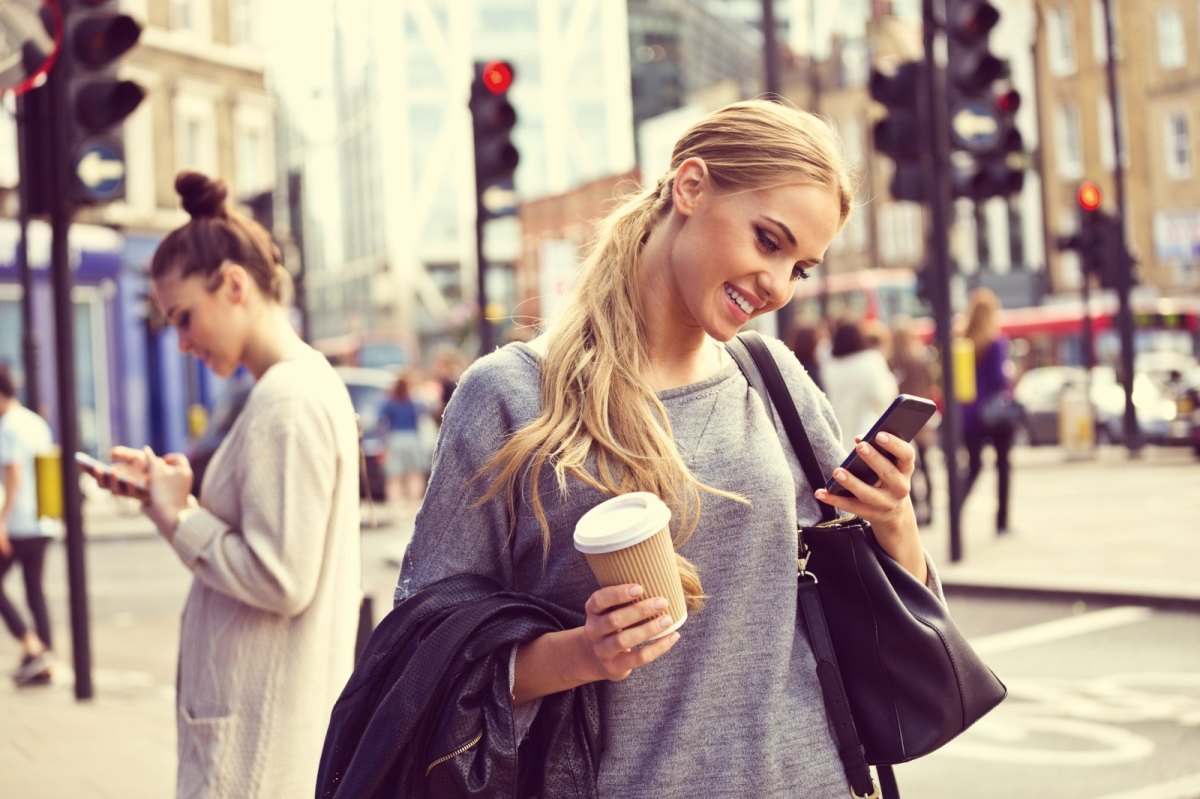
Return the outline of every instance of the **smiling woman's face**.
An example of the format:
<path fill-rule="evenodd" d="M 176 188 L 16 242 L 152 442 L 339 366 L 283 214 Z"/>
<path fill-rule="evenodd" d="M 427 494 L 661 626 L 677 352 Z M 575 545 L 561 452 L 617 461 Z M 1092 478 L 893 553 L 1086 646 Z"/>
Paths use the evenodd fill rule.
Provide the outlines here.
<path fill-rule="evenodd" d="M 193 355 L 201 360 L 219 376 L 226 377 L 232 374 L 240 364 L 244 345 L 244 322 L 237 310 L 237 304 L 231 299 L 230 278 L 226 273 L 216 290 L 210 292 L 206 278 L 195 274 L 182 279 L 177 271 L 153 281 L 153 296 L 158 306 L 170 324 L 177 329 L 180 352 Z"/>
<path fill-rule="evenodd" d="M 669 272 L 673 296 L 660 298 L 681 325 L 702 328 L 709 336 L 722 341 L 730 340 L 750 319 L 777 310 L 790 301 L 797 281 L 820 262 L 841 224 L 838 197 L 832 189 L 814 184 L 790 184 L 767 189 L 722 195 L 703 190 L 694 207 L 686 210 L 684 223 L 672 243 Z"/>

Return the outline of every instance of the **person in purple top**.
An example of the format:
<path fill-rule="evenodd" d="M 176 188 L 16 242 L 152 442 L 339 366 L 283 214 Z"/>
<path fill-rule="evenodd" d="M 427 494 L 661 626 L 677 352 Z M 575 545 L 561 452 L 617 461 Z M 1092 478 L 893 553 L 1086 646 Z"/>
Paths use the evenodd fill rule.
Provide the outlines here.
<path fill-rule="evenodd" d="M 964 494 L 969 493 L 982 469 L 983 447 L 989 443 L 995 448 L 998 483 L 997 532 L 1003 534 L 1009 531 L 1008 511 L 1011 477 L 1010 455 L 1020 410 L 1012 398 L 1012 363 L 1010 359 L 1010 342 L 1000 329 L 997 316 L 1000 304 L 994 292 L 980 287 L 970 295 L 964 335 L 974 342 L 975 352 L 976 400 L 963 406 L 963 435 L 969 458 L 969 465 Z"/>

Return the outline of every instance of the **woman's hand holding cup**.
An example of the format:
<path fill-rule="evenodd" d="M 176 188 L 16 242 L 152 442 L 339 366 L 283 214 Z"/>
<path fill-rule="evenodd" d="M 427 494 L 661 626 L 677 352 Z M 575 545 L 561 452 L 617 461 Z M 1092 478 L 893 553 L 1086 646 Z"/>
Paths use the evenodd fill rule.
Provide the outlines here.
<path fill-rule="evenodd" d="M 595 680 L 621 681 L 630 675 L 632 671 L 653 661 L 669 650 L 679 639 L 679 633 L 673 632 L 647 644 L 650 639 L 661 635 L 672 623 L 671 616 L 663 614 L 669 603 L 662 597 L 640 598 L 644 592 L 641 586 L 628 584 L 604 587 L 591 594 L 585 605 L 586 621 L 584 626 L 585 656 L 595 669 Z"/>

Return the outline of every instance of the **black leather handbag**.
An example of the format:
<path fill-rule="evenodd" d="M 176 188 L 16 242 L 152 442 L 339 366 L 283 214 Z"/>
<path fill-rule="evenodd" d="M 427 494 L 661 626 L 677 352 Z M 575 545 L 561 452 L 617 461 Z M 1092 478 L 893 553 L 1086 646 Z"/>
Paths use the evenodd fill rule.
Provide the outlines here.
<path fill-rule="evenodd" d="M 869 523 L 856 517 L 839 517 L 831 506 L 821 503 L 823 522 L 799 529 L 798 576 L 799 615 L 808 630 L 832 730 L 854 796 L 879 796 L 867 764 L 875 764 L 886 797 L 899 797 L 890 765 L 910 761 L 944 745 L 1001 702 L 1008 690 L 978 656 L 955 625 L 942 601 L 891 557 L 877 544 Z M 774 407 L 811 486 L 826 483 L 788 388 L 766 344 L 757 333 L 746 332 L 730 343 L 730 350 L 753 387 L 759 391 L 769 412 Z"/>

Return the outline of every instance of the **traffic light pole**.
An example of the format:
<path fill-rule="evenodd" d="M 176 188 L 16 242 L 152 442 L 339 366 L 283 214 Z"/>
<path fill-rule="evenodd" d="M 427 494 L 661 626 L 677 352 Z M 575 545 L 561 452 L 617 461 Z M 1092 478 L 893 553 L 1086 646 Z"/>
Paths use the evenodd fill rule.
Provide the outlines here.
<path fill-rule="evenodd" d="M 963 500 L 957 467 L 960 420 L 954 387 L 953 333 L 951 328 L 950 281 L 953 272 L 949 250 L 949 225 L 952 197 L 949 131 L 945 74 L 939 67 L 936 39 L 945 9 L 935 7 L 935 0 L 923 0 L 923 40 L 926 68 L 923 72 L 924 115 L 930 120 L 930 147 L 924 149 L 923 155 L 930 219 L 928 234 L 929 259 L 925 268 L 930 270 L 937 340 L 940 351 L 943 379 L 943 416 L 941 428 L 942 447 L 947 468 L 948 512 L 951 563 L 962 560 L 961 509 Z"/>
<path fill-rule="evenodd" d="M 16 121 L 18 128 L 18 169 L 19 173 L 18 194 L 19 205 L 18 216 L 19 237 L 16 252 L 16 257 L 21 288 L 22 344 L 24 374 L 25 404 L 36 413 L 42 413 L 38 365 L 38 345 L 34 323 L 33 290 L 34 283 L 28 255 L 28 229 L 30 221 L 31 181 L 30 151 L 28 138 L 32 130 L 44 130 L 41 119 L 36 126 L 30 118 L 30 113 L 39 112 L 44 105 L 40 103 L 29 104 L 23 95 L 16 98 Z M 47 91 L 42 87 L 33 91 Z"/>
<path fill-rule="evenodd" d="M 1118 320 L 1121 345 L 1121 377 L 1125 390 L 1124 423 L 1124 437 L 1130 456 L 1140 455 L 1142 443 L 1133 400 L 1134 360 L 1133 322 L 1130 295 L 1132 287 L 1132 265 L 1126 240 L 1125 225 L 1126 215 L 1120 118 L 1120 105 L 1116 75 L 1112 0 L 1104 0 L 1105 37 L 1107 54 L 1106 75 L 1110 106 L 1114 153 L 1113 178 L 1117 210 L 1121 223 L 1119 228 L 1121 245 L 1117 254 L 1118 262 Z"/>
<path fill-rule="evenodd" d="M 57 365 L 57 395 L 65 524 L 75 697 L 79 700 L 91 699 L 93 694 L 85 554 L 78 472 L 73 454 L 80 449 L 77 418 L 72 287 L 69 258 L 69 232 L 73 208 L 67 197 L 68 175 L 64 129 L 65 114 L 69 113 L 65 86 L 59 76 L 53 76 L 42 90 L 49 91 L 51 148 L 50 178 L 51 270 L 55 319 L 55 349 Z"/>
<path fill-rule="evenodd" d="M 485 244 L 484 235 L 487 213 L 481 199 L 482 195 L 477 192 L 476 218 L 476 265 L 478 313 L 478 328 L 480 343 L 480 357 L 492 352 L 495 347 L 495 338 L 493 326 L 487 316 L 488 301 L 486 284 L 487 262 L 485 254 Z"/>

